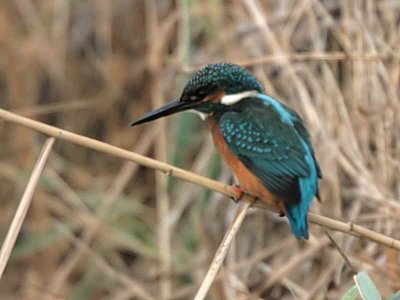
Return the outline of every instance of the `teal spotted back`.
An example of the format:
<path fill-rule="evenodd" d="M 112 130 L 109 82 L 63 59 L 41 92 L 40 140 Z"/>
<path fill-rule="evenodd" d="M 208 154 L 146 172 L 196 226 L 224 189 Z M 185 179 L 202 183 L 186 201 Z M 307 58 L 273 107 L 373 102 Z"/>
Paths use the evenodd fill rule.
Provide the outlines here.
<path fill-rule="evenodd" d="M 218 121 L 223 136 L 230 149 L 249 170 L 258 177 L 268 190 L 285 201 L 286 211 L 293 232 L 297 238 L 308 238 L 308 225 L 307 216 L 308 210 L 314 196 L 318 194 L 318 178 L 321 174 L 315 158 L 308 134 L 300 117 L 293 111 L 284 106 L 276 100 L 264 94 L 259 94 L 259 96 L 245 99 L 216 114 L 215 117 Z"/>

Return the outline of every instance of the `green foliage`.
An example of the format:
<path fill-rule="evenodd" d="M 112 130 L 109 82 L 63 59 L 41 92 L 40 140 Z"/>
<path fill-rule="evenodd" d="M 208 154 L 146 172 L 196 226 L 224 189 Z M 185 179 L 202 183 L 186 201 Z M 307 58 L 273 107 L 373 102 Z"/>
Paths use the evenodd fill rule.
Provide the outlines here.
<path fill-rule="evenodd" d="M 372 280 L 366 272 L 359 272 L 354 278 L 355 283 L 345 294 L 340 300 L 354 300 L 359 299 L 359 295 L 363 300 L 381 300 L 382 298 L 376 286 Z M 400 290 L 388 298 L 388 300 L 400 300 Z"/>
<path fill-rule="evenodd" d="M 85 270 L 84 274 L 81 279 L 76 285 L 73 293 L 70 297 L 71 300 L 88 299 L 93 296 L 93 291 L 96 289 L 94 288 L 98 283 L 100 278 L 99 278 L 98 274 L 95 273 L 93 268 L 91 267 L 90 267 L 86 270 Z"/>
<path fill-rule="evenodd" d="M 184 168 L 187 167 L 187 162 L 191 160 L 191 156 L 187 156 L 195 150 L 197 146 L 198 139 L 196 138 L 200 136 L 198 129 L 198 126 L 201 121 L 199 117 L 194 116 L 190 113 L 182 113 L 176 117 L 176 121 L 174 124 L 174 133 L 172 136 L 172 141 L 170 145 L 171 149 L 171 157 L 168 159 L 173 165 Z M 168 186 L 170 190 L 174 189 L 178 180 L 173 177 L 169 177 L 168 182 Z"/>
<path fill-rule="evenodd" d="M 12 257 L 14 259 L 19 259 L 22 257 L 31 255 L 47 248 L 53 245 L 58 241 L 64 238 L 64 232 L 58 227 L 53 227 L 48 230 L 35 233 L 33 232 L 28 232 L 26 237 L 20 238 L 18 242 L 13 250 Z M 65 223 L 64 225 L 72 230 L 73 226 L 69 224 Z"/>
<path fill-rule="evenodd" d="M 356 285 L 354 284 L 345 294 L 341 299 L 342 300 L 356 300 L 358 295 L 358 289 Z"/>
<path fill-rule="evenodd" d="M 397 292 L 389 297 L 388 300 L 400 300 L 400 291 Z"/>
<path fill-rule="evenodd" d="M 377 288 L 371 279 L 366 272 L 361 272 L 354 276 L 354 277 L 358 290 L 363 300 L 375 300 L 382 299 L 382 298 Z"/>

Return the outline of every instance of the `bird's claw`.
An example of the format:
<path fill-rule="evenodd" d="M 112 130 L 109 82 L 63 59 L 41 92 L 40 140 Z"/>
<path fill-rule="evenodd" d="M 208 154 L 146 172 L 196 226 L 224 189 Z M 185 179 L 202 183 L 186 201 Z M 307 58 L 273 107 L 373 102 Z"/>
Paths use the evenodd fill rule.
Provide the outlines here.
<path fill-rule="evenodd" d="M 235 188 L 236 195 L 232 197 L 229 197 L 236 203 L 238 203 L 241 199 L 242 201 L 242 198 L 245 192 L 243 190 L 239 185 L 233 185 L 234 190 Z"/>
<path fill-rule="evenodd" d="M 286 215 L 285 212 L 285 207 L 283 203 L 284 202 L 278 201 L 276 202 L 276 206 L 278 209 L 279 213 L 279 217 L 284 217 Z"/>

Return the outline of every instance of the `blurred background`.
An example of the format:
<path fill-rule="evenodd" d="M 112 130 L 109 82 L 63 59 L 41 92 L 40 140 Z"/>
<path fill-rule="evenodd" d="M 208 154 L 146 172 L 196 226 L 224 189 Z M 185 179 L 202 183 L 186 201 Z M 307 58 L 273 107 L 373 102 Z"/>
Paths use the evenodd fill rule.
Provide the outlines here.
<path fill-rule="evenodd" d="M 303 116 L 311 133 L 324 178 L 320 184 L 322 203 L 314 203 L 312 211 L 340 220 L 349 221 L 400 239 L 398 219 L 400 208 L 400 101 L 400 2 L 395 0 L 378 1 L 316 0 L 115 0 L 16 0 L 0 2 L 0 108 L 167 162 L 226 183 L 232 183 L 231 175 L 215 151 L 205 125 L 193 114 L 181 114 L 140 127 L 128 128 L 129 122 L 151 109 L 179 95 L 186 80 L 198 68 L 212 62 L 229 61 L 248 67 L 264 85 L 268 93 L 295 109 Z M 57 141 L 0 285 L 0 299 L 189 299 L 193 297 L 227 228 L 234 217 L 237 205 L 224 196 L 200 187 L 174 179 L 125 161 L 62 141 Z M 347 264 L 320 227 L 311 225 L 309 242 L 298 242 L 292 235 L 285 219 L 255 208 L 247 217 L 210 292 L 208 299 L 339 299 L 353 283 L 352 277 L 356 271 L 367 270 L 383 295 L 387 296 L 400 288 L 398 253 L 382 246 L 339 233 L 330 232 L 352 265 Z M 35 161 L 46 137 L 31 130 L 0 121 L 0 240 L 4 238 Z"/>

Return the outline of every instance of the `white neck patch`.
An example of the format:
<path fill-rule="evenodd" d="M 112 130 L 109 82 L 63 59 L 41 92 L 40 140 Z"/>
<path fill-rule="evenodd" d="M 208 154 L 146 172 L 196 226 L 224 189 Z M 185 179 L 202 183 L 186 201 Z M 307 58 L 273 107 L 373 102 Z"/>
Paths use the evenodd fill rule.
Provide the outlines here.
<path fill-rule="evenodd" d="M 187 110 L 187 112 L 193 113 L 198 115 L 203 121 L 207 118 L 208 115 L 202 112 L 198 111 L 194 109 L 189 109 L 191 110 Z"/>
<path fill-rule="evenodd" d="M 257 91 L 253 90 L 251 91 L 247 91 L 234 94 L 231 94 L 223 96 L 221 100 L 221 103 L 225 105 L 232 105 L 246 98 L 254 96 L 256 96 L 260 93 Z"/>

